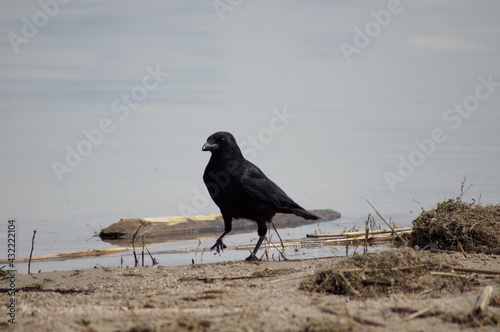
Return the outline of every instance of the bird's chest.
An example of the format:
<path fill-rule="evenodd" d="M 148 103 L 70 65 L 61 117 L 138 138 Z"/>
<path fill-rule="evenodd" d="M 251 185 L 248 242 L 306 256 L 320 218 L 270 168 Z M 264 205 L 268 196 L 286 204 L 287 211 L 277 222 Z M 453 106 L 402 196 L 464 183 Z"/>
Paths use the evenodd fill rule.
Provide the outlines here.
<path fill-rule="evenodd" d="M 234 172 L 230 172 L 224 169 L 207 167 L 204 174 L 203 179 L 212 199 L 222 209 L 228 209 L 241 211 L 251 209 L 255 209 L 256 207 L 254 200 L 243 187 L 243 186 L 238 176 L 239 174 Z"/>
<path fill-rule="evenodd" d="M 213 200 L 219 205 L 219 202 L 225 201 L 229 202 L 233 202 L 241 199 L 242 195 L 246 194 L 241 184 L 235 176 L 225 171 L 215 171 L 207 169 L 203 177 L 206 186 Z"/>

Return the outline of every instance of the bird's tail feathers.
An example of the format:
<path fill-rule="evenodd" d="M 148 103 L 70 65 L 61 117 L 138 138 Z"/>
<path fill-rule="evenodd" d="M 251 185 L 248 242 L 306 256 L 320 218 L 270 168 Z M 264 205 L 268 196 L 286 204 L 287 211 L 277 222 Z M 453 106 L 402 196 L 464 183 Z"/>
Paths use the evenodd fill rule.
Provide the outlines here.
<path fill-rule="evenodd" d="M 307 220 L 317 220 L 321 218 L 301 208 L 291 208 L 290 211 L 294 214 L 303 218 Z"/>

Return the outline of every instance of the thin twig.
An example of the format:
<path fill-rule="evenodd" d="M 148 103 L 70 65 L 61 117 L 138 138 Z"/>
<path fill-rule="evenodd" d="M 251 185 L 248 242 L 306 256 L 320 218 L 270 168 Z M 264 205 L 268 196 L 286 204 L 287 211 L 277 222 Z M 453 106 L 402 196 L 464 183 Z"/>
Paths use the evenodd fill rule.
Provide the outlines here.
<path fill-rule="evenodd" d="M 366 255 L 368 251 L 368 243 L 369 231 L 370 229 L 368 223 L 369 225 L 369 219 L 370 221 L 371 214 L 369 214 L 367 220 L 366 219 L 365 232 L 364 243 L 363 254 Z"/>
<path fill-rule="evenodd" d="M 461 192 L 459 197 L 457 197 L 459 201 L 460 200 L 461 202 L 461 198 L 462 200 L 464 194 L 472 187 L 472 184 L 470 185 L 464 190 L 465 182 L 466 184 L 466 177 L 464 177 L 464 179 L 462 183 L 461 184 L 461 188 L 460 190 Z"/>
<path fill-rule="evenodd" d="M 425 211 L 422 204 L 418 201 L 415 199 L 413 199 L 416 203 L 420 205 L 422 211 L 420 212 L 424 212 Z"/>
<path fill-rule="evenodd" d="M 343 275 L 342 271 L 339 271 L 339 274 L 342 278 L 351 291 L 357 296 L 360 296 L 360 293 L 355 289 L 354 288 L 349 282 L 345 276 Z"/>
<path fill-rule="evenodd" d="M 488 307 L 489 300 L 493 291 L 493 287 L 489 285 L 485 287 L 484 287 L 473 308 L 473 314 L 478 315 L 482 314 L 485 312 L 487 305 Z"/>
<path fill-rule="evenodd" d="M 154 266 L 158 264 L 158 261 L 154 258 L 153 257 L 148 248 L 147 247 L 146 245 L 145 247 L 152 261 L 152 266 Z"/>
<path fill-rule="evenodd" d="M 364 235 L 363 237 L 359 237 L 342 239 L 333 239 L 325 240 L 321 241 L 321 243 L 326 244 L 331 244 L 338 243 L 336 244 L 347 243 L 358 244 L 364 241 Z M 372 244 L 376 242 L 391 242 L 395 239 L 393 235 L 390 236 L 381 236 L 375 237 L 377 236 L 370 237 L 369 236 L 368 241 L 371 245 Z M 305 244 L 308 241 L 304 241 Z"/>
<path fill-rule="evenodd" d="M 30 274 L 30 268 L 32 256 L 34 248 L 34 244 L 35 236 L 37 231 L 35 230 L 33 231 L 32 244 L 29 258 L 28 265 L 28 274 Z"/>
<path fill-rule="evenodd" d="M 458 243 L 459 248 L 466 259 L 467 258 L 468 258 L 465 251 L 464 250 L 459 240 Z"/>
<path fill-rule="evenodd" d="M 373 326 L 382 327 L 386 328 L 388 326 L 387 325 L 380 323 L 367 319 L 355 316 L 352 315 L 347 312 L 347 307 L 346 310 L 346 314 L 345 312 L 346 317 L 355 321 L 361 324 Z M 328 308 L 320 308 L 322 311 L 331 314 L 338 316 L 340 316 L 340 314 Z"/>
<path fill-rule="evenodd" d="M 356 268 L 353 268 L 349 269 L 343 269 L 339 271 L 344 272 L 359 272 L 363 271 L 367 273 L 370 273 L 385 270 L 383 269 L 374 269 Z M 416 264 L 418 265 L 407 266 L 397 267 L 391 268 L 392 271 L 397 271 L 410 270 L 427 266 L 427 264 Z"/>
<path fill-rule="evenodd" d="M 248 279 L 267 278 L 274 277 L 274 275 L 259 275 L 255 276 L 251 275 L 253 276 L 234 276 L 214 277 L 191 277 L 181 278 L 180 281 L 185 281 L 192 280 L 210 282 L 216 280 L 223 280 L 221 281 L 228 280 L 233 280 Z"/>
<path fill-rule="evenodd" d="M 355 316 L 348 315 L 350 318 L 359 323 L 366 325 L 380 327 L 387 327 L 387 325 L 371 320 Z"/>
<path fill-rule="evenodd" d="M 267 243 L 272 246 L 278 251 L 281 256 L 285 261 L 289 261 L 289 259 L 285 257 L 284 253 L 277 248 L 273 243 L 269 242 Z M 284 246 L 283 247 L 284 249 Z"/>
<path fill-rule="evenodd" d="M 307 237 L 315 238 L 332 237 L 351 237 L 355 236 L 364 235 L 366 231 L 360 231 L 356 232 L 346 232 L 336 233 L 314 234 L 306 234 Z M 388 229 L 374 230 L 372 229 L 370 232 L 371 235 L 376 234 L 393 233 L 393 231 Z M 396 228 L 395 230 L 398 232 L 408 232 L 413 230 L 413 228 L 411 227 L 407 227 L 403 228 Z"/>
<path fill-rule="evenodd" d="M 465 268 L 453 266 L 449 266 L 445 265 L 442 267 L 445 268 L 457 271 L 466 272 L 476 273 L 487 274 L 500 275 L 500 271 L 498 270 L 486 270 L 469 268 Z"/>
<path fill-rule="evenodd" d="M 196 248 L 199 248 L 200 247 L 202 243 L 201 239 L 197 230 L 195 230 L 196 236 L 199 243 L 198 242 L 198 247 Z"/>
<path fill-rule="evenodd" d="M 298 276 L 289 278 L 273 280 L 268 283 L 275 283 L 288 281 L 293 280 L 307 278 L 307 277 L 311 277 L 313 275 L 306 275 L 302 276 Z"/>
<path fill-rule="evenodd" d="M 285 249 L 285 247 L 283 243 L 282 239 L 275 226 L 272 220 L 270 221 L 272 222 L 270 222 L 279 239 L 283 249 Z"/>
<path fill-rule="evenodd" d="M 62 294 L 86 293 L 91 293 L 94 291 L 91 289 L 81 289 L 83 290 L 75 289 L 47 289 L 35 286 L 25 286 L 16 289 L 15 292 L 23 291 L 24 292 L 52 292 Z M 5 293 L 12 292 L 12 288 L 0 288 L 0 293 Z"/>
<path fill-rule="evenodd" d="M 134 259 L 135 263 L 134 267 L 137 267 L 139 262 L 139 261 L 136 254 L 135 249 L 135 239 L 137 235 L 137 234 L 141 228 L 141 227 L 145 225 L 145 223 L 141 223 L 141 224 L 137 229 L 132 238 L 132 243 Z"/>
<path fill-rule="evenodd" d="M 439 272 L 431 271 L 430 274 L 431 275 L 441 276 L 454 277 L 464 278 L 468 279 L 470 277 L 468 276 L 454 273 L 446 272 Z"/>
<path fill-rule="evenodd" d="M 253 251 L 249 248 L 251 247 L 247 246 L 248 251 L 250 252 L 250 256 L 253 257 L 256 261 L 260 261 L 262 260 L 258 258 Z M 263 257 L 262 255 L 261 259 Z"/>
<path fill-rule="evenodd" d="M 142 267 L 144 267 L 144 251 L 145 245 L 143 241 L 142 244 L 142 250 L 141 254 L 142 258 Z"/>
<path fill-rule="evenodd" d="M 108 248 L 106 249 L 97 250 L 97 249 L 78 252 L 63 253 L 32 257 L 32 262 L 51 261 L 64 260 L 84 258 L 99 256 L 108 255 L 114 255 L 131 250 L 131 248 Z M 28 263 L 29 257 L 27 258 L 22 258 L 16 259 L 16 263 Z M 0 259 L 0 264 L 8 263 L 8 259 Z"/>
<path fill-rule="evenodd" d="M 99 236 L 99 232 L 94 228 L 87 224 L 87 227 L 91 228 L 94 232 L 94 233 L 91 237 L 87 239 L 87 241 L 95 237 L 98 237 Z"/>
<path fill-rule="evenodd" d="M 393 233 L 397 234 L 396 230 L 395 230 L 385 218 L 377 209 L 367 197 L 366 199 L 367 201 L 370 205 L 375 211 L 377 214 L 386 224 L 393 232 Z"/>
<path fill-rule="evenodd" d="M 371 326 L 382 327 L 387 328 L 388 326 L 384 324 L 368 319 L 363 318 L 351 315 L 346 310 L 345 314 L 347 318 L 351 319 L 358 323 Z M 341 315 L 337 312 L 328 308 L 320 308 L 322 310 L 321 311 L 334 315 L 339 316 Z"/>
<path fill-rule="evenodd" d="M 407 321 L 413 319 L 422 315 L 426 313 L 432 309 L 433 308 L 429 307 L 418 311 L 408 316 L 405 320 Z"/>
<path fill-rule="evenodd" d="M 485 251 L 485 254 L 496 254 L 500 253 L 500 247 L 497 248 L 496 248 L 489 250 Z"/>

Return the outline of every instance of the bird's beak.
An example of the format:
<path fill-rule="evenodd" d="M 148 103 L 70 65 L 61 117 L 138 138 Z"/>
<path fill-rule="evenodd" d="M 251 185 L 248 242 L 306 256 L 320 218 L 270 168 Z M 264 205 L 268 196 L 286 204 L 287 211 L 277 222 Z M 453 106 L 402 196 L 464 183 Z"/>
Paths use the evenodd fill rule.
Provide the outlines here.
<path fill-rule="evenodd" d="M 204 144 L 202 148 L 202 151 L 213 151 L 218 149 L 219 147 L 219 145 L 214 143 L 215 144 L 211 144 L 208 142 Z"/>

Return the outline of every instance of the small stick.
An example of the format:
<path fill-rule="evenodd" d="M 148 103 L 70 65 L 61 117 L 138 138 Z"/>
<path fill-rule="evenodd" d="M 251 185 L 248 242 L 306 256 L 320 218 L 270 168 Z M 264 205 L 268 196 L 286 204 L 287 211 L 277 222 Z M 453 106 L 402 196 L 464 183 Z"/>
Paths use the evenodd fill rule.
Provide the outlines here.
<path fill-rule="evenodd" d="M 496 270 L 484 270 L 480 269 L 466 268 L 450 266 L 444 266 L 442 267 L 457 271 L 466 272 L 479 273 L 483 274 L 487 274 L 500 275 L 500 271 Z"/>
<path fill-rule="evenodd" d="M 148 248 L 147 247 L 146 245 L 145 247 L 152 261 L 152 266 L 154 266 L 158 264 L 157 260 L 154 258 L 153 257 Z"/>
<path fill-rule="evenodd" d="M 355 321 L 356 322 L 361 324 L 373 326 L 387 328 L 388 326 L 384 324 L 368 319 L 363 318 L 351 315 L 347 312 L 346 313 L 346 317 Z M 340 315 L 336 312 L 330 309 L 326 308 L 321 308 L 322 311 L 331 314 L 338 316 Z"/>
<path fill-rule="evenodd" d="M 360 231 L 358 232 L 344 232 L 340 233 L 318 234 L 306 234 L 307 237 L 315 238 L 330 237 L 346 237 L 364 235 L 366 231 Z M 393 233 L 393 231 L 388 229 L 375 230 L 371 229 L 370 234 L 376 234 Z M 411 231 L 414 229 L 411 227 L 408 227 L 404 228 L 396 228 L 395 230 L 398 232 L 406 232 Z"/>
<path fill-rule="evenodd" d="M 298 276 L 289 278 L 273 280 L 268 283 L 272 283 L 283 282 L 293 280 L 306 278 L 312 276 L 310 275 L 306 275 L 302 276 Z"/>
<path fill-rule="evenodd" d="M 456 198 L 461 201 L 461 198 L 462 200 L 464 194 L 472 187 L 472 184 L 470 185 L 464 190 L 464 188 L 466 181 L 466 177 L 464 177 L 464 179 L 461 184 L 461 193 L 459 197 Z"/>
<path fill-rule="evenodd" d="M 473 308 L 473 314 L 478 315 L 479 315 L 485 312 L 487 306 L 493 290 L 493 286 L 487 285 L 489 286 L 484 287 Z"/>
<path fill-rule="evenodd" d="M 418 201 L 415 199 L 413 199 L 416 203 L 420 205 L 422 212 L 424 212 L 425 211 L 422 204 Z"/>
<path fill-rule="evenodd" d="M 436 272 L 432 271 L 431 270 L 430 275 L 444 276 L 453 277 L 467 278 L 468 280 L 469 276 L 452 273 L 444 272 Z"/>
<path fill-rule="evenodd" d="M 135 249 L 134 240 L 132 240 L 133 252 L 134 260 L 135 262 L 134 267 L 137 267 L 138 265 L 138 259 L 136 255 Z"/>
<path fill-rule="evenodd" d="M 468 258 L 459 240 L 458 243 L 459 248 L 466 259 L 467 258 Z"/>
<path fill-rule="evenodd" d="M 248 245 L 247 248 L 250 253 L 250 254 L 255 260 L 260 261 L 262 260 L 258 258 L 253 252 Z"/>
<path fill-rule="evenodd" d="M 342 239 L 331 239 L 323 240 L 322 242 L 326 244 L 329 243 L 356 243 L 360 242 L 364 240 L 364 236 L 360 237 L 358 237 Z M 389 242 L 393 240 L 395 238 L 392 236 L 383 236 L 377 237 L 373 236 L 368 238 L 369 243 L 373 243 L 375 241 L 382 241 Z"/>
<path fill-rule="evenodd" d="M 428 265 L 424 263 L 425 264 L 418 264 L 410 266 L 395 267 L 390 270 L 396 271 L 400 271 L 412 269 L 418 268 L 425 267 Z"/>
<path fill-rule="evenodd" d="M 142 260 L 142 267 L 144 267 L 144 251 L 145 245 L 143 241 L 142 246 L 142 254 L 141 252 Z"/>
<path fill-rule="evenodd" d="M 354 288 L 345 277 L 342 272 L 343 271 L 339 271 L 339 274 L 350 289 L 355 295 L 360 296 L 360 293 L 355 289 Z"/>
<path fill-rule="evenodd" d="M 485 251 L 485 254 L 496 254 L 500 253 L 500 247 L 497 248 L 496 248 L 489 250 Z"/>
<path fill-rule="evenodd" d="M 375 211 L 376 213 L 386 224 L 393 232 L 393 233 L 397 234 L 397 232 L 396 231 L 384 217 L 376 208 L 368 198 L 366 198 L 367 201 L 370 205 Z"/>
<path fill-rule="evenodd" d="M 428 265 L 426 264 L 419 264 L 410 266 L 395 267 L 390 270 L 394 271 L 398 271 L 409 270 L 418 268 L 425 267 Z M 383 269 L 374 269 L 356 268 L 352 268 L 350 269 L 343 269 L 339 271 L 344 272 L 358 272 L 363 271 L 368 273 L 380 271 Z"/>
<path fill-rule="evenodd" d="M 429 307 L 418 311 L 408 316 L 405 320 L 407 321 L 413 319 L 422 315 L 426 313 L 432 309 Z"/>
<path fill-rule="evenodd" d="M 86 293 L 92 293 L 93 291 L 94 290 L 88 289 L 59 289 L 61 288 L 53 289 L 48 289 L 42 288 L 35 286 L 25 286 L 16 289 L 15 292 L 23 291 L 24 292 L 52 292 L 62 294 Z M 0 288 L 0 293 L 8 293 L 12 292 L 12 288 Z"/>
<path fill-rule="evenodd" d="M 270 222 L 274 230 L 278 236 L 279 239 L 283 249 L 285 249 L 285 247 L 281 238 L 281 237 L 278 232 L 272 220 L 270 221 L 272 222 Z"/>
<path fill-rule="evenodd" d="M 28 274 L 30 274 L 30 267 L 31 263 L 32 255 L 34 248 L 34 244 L 35 236 L 37 231 L 35 230 L 33 231 L 32 244 L 29 258 L 28 265 Z"/>
<path fill-rule="evenodd" d="M 268 253 L 269 251 L 268 245 L 269 241 L 266 236 L 266 241 L 268 242 L 264 244 L 264 253 L 262 257 L 264 257 L 264 255 L 267 259 L 267 261 L 270 261 Z"/>
<path fill-rule="evenodd" d="M 372 320 L 367 319 L 355 316 L 348 315 L 348 317 L 349 317 L 355 321 L 362 324 L 379 327 L 383 327 L 386 328 L 387 326 L 387 325 L 380 323 L 376 322 Z"/>
<path fill-rule="evenodd" d="M 371 215 L 370 213 L 366 221 L 365 232 L 364 243 L 364 247 L 363 254 L 366 255 L 368 251 L 368 240 L 370 227 L 369 229 L 369 223 Z"/>
<path fill-rule="evenodd" d="M 223 280 L 221 281 L 230 280 L 234 280 L 251 279 L 264 278 L 268 278 L 275 277 L 272 275 L 268 275 L 270 276 L 262 275 L 264 276 L 258 275 L 260 276 L 234 276 L 214 277 L 189 277 L 180 279 L 178 280 L 185 281 L 189 280 L 204 281 L 208 282 L 206 281 Z"/>
<path fill-rule="evenodd" d="M 197 239 L 199 243 L 198 242 L 198 247 L 196 248 L 199 248 L 200 247 L 202 243 L 201 239 L 197 230 L 195 230 Z"/>
<path fill-rule="evenodd" d="M 141 223 L 141 224 L 137 229 L 132 238 L 132 242 L 133 252 L 135 263 L 134 267 L 137 267 L 139 262 L 139 261 L 136 254 L 135 249 L 135 239 L 138 233 L 142 226 L 146 225 L 146 223 Z"/>
<path fill-rule="evenodd" d="M 84 258 L 107 255 L 114 255 L 131 250 L 131 248 L 107 248 L 109 249 L 93 250 L 88 250 L 80 252 L 75 252 L 54 254 L 39 256 L 32 257 L 32 262 L 51 261 L 64 260 Z M 29 257 L 27 258 L 22 258 L 16 259 L 16 263 L 26 263 L 29 261 Z M 8 263 L 8 259 L 0 259 L 0 264 Z"/>
<path fill-rule="evenodd" d="M 276 249 L 284 260 L 287 261 L 289 261 L 289 259 L 285 257 L 284 253 L 277 248 L 272 242 L 269 242 L 269 246 L 270 245 Z"/>

